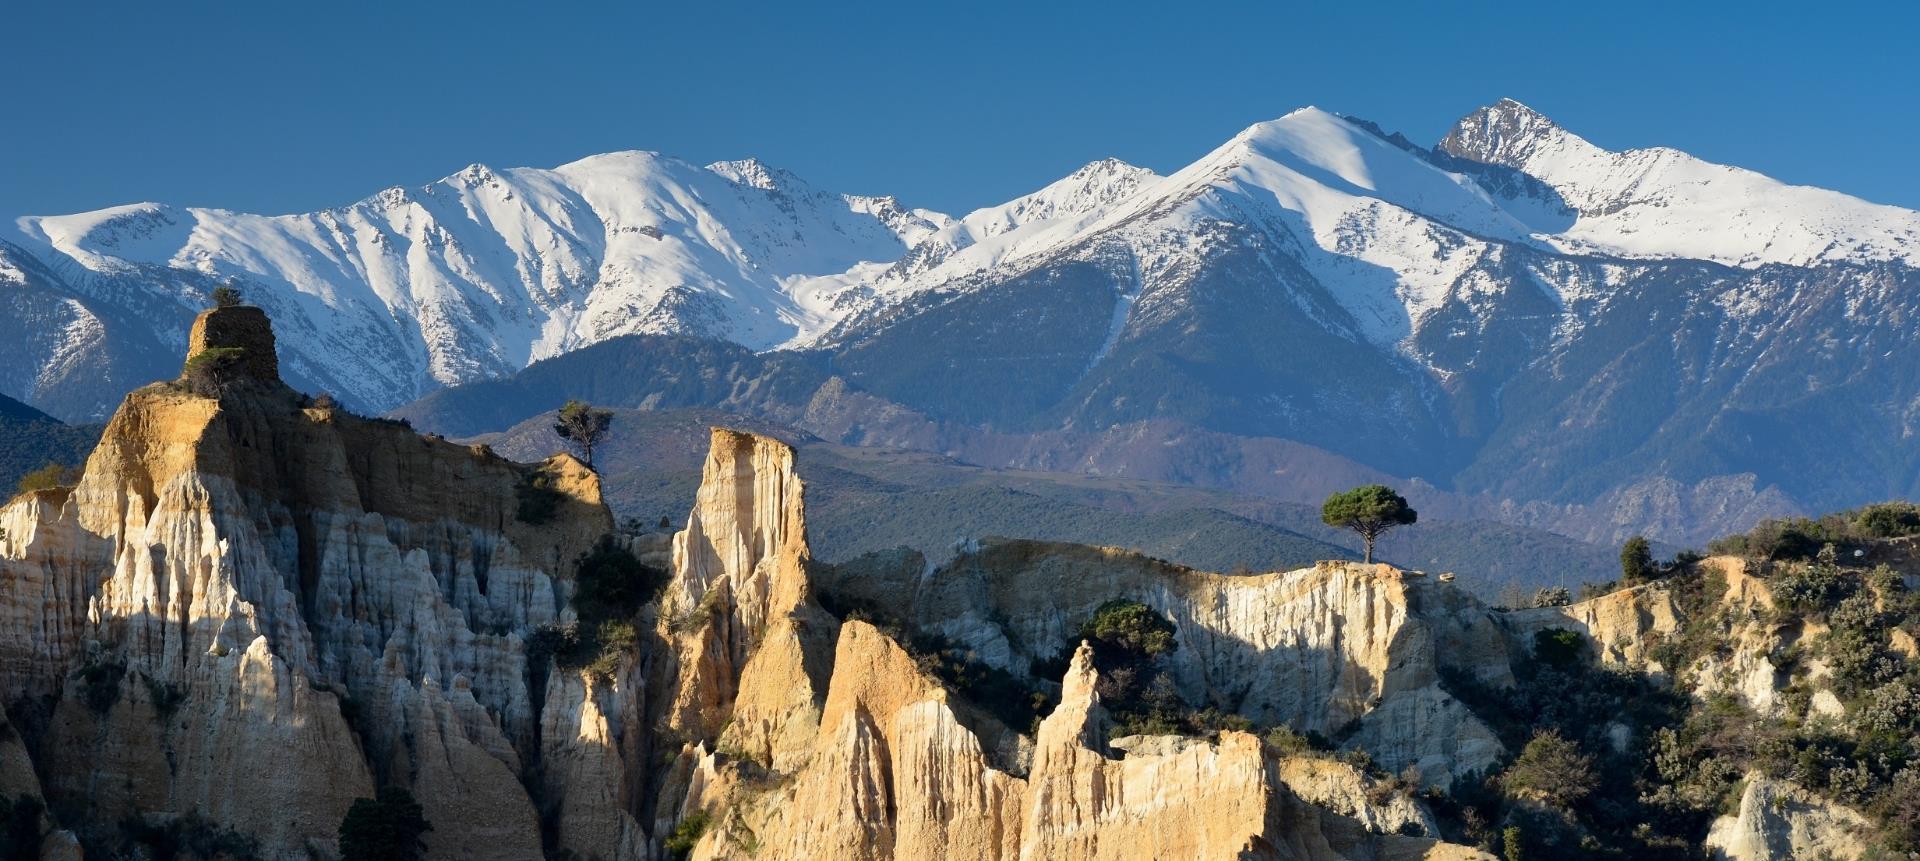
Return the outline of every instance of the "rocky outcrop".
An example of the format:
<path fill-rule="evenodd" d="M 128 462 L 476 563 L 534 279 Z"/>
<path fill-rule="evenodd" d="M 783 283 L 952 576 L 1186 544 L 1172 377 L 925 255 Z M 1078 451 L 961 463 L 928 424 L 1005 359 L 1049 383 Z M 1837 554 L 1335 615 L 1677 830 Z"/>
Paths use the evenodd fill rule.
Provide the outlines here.
<path fill-rule="evenodd" d="M 1523 645 L 1529 643 L 1537 632 L 1550 629 L 1572 630 L 1586 636 L 1599 660 L 1610 665 L 1659 673 L 1668 672 L 1650 653 L 1651 648 L 1664 638 L 1677 635 L 1683 623 L 1682 612 L 1665 582 L 1655 582 L 1624 589 L 1562 607 L 1548 607 L 1519 610 L 1504 614 L 1503 620 Z"/>
<path fill-rule="evenodd" d="M 736 756 L 701 754 L 686 800 L 686 811 L 702 811 L 711 823 L 692 850 L 693 858 L 981 859 L 1199 859 L 1480 858 L 1478 852 L 1422 838 L 1380 833 L 1360 821 L 1310 804 L 1294 793 L 1282 774 L 1297 774 L 1248 733 L 1224 733 L 1218 740 L 1134 736 L 1117 755 L 1104 753 L 1104 730 L 1089 650 L 1078 650 L 1063 684 L 1063 700 L 1039 728 L 1031 772 L 1024 779 L 992 768 L 976 736 L 959 722 L 952 696 L 920 671 L 911 656 L 870 624 L 850 621 L 842 627 L 820 728 L 802 764 L 792 772 L 764 772 L 760 765 Z"/>
<path fill-rule="evenodd" d="M 40 702 L 23 716 L 50 807 L 94 842 L 111 843 L 123 818 L 194 817 L 252 838 L 266 856 L 329 854 L 344 811 L 383 782 L 411 788 L 436 826 L 429 843 L 439 857 L 526 858 L 540 852 L 539 817 L 519 775 L 540 757 L 541 700 L 525 647 L 534 630 L 566 618 L 573 560 L 612 526 L 592 472 L 566 455 L 536 466 L 512 464 L 485 451 L 422 438 L 394 423 L 360 418 L 307 400 L 278 383 L 270 330 L 256 308 L 207 311 L 194 326 L 195 354 L 221 356 L 222 390 L 211 398 L 184 384 L 157 384 L 131 394 L 109 424 L 77 488 L 16 498 L 0 511 L 0 615 L 0 675 L 13 702 Z M 519 497 L 536 482 L 551 494 L 552 515 L 538 524 L 520 515 Z"/>
<path fill-rule="evenodd" d="M 1864 856 L 1874 828 L 1857 812 L 1821 799 L 1790 783 L 1750 774 L 1736 815 L 1719 817 L 1713 824 L 1704 846 L 1713 858 L 1728 861 L 1789 861 L 1793 859 L 1825 858 L 1846 861 Z"/>
<path fill-rule="evenodd" d="M 1536 633 L 1551 629 L 1570 630 L 1584 635 L 1598 659 L 1609 665 L 1674 677 L 1675 683 L 1697 695 L 1730 694 L 1763 715 L 1782 717 L 1787 704 L 1784 695 L 1796 678 L 1781 658 L 1799 642 L 1817 640 L 1828 632 L 1823 622 L 1798 616 L 1778 618 L 1767 580 L 1750 571 L 1748 561 L 1735 557 L 1712 557 L 1698 563 L 1710 594 L 1689 612 L 1673 593 L 1673 585 L 1663 581 L 1636 586 L 1565 606 L 1520 610 L 1502 614 L 1501 619 L 1515 640 L 1515 648 L 1527 648 Z M 1682 667 L 1665 667 L 1655 656 L 1663 643 L 1686 635 L 1689 624 L 1697 625 L 1718 646 Z M 1810 708 L 1836 717 L 1843 712 L 1842 704 L 1825 681 L 1830 672 L 1823 660 L 1808 659 L 1799 678 L 1809 683 Z"/>
<path fill-rule="evenodd" d="M 1196 706 L 1210 705 L 1254 720 L 1338 737 L 1394 770 L 1415 765 L 1429 782 L 1446 785 L 1454 775 L 1488 767 L 1505 752 L 1492 733 L 1441 685 L 1440 670 L 1448 667 L 1495 686 L 1512 683 L 1505 637 L 1487 609 L 1464 591 L 1433 578 L 1380 565 L 1323 563 L 1311 569 L 1236 577 L 1197 571 L 1121 550 L 1019 540 L 989 539 L 974 543 L 937 571 L 918 571 L 910 560 L 874 560 L 824 573 L 826 590 L 851 604 L 897 613 L 912 627 L 953 640 L 992 664 L 1022 675 L 1071 648 L 1074 632 L 1107 600 L 1140 600 L 1175 622 L 1178 646 L 1168 659 L 1182 698 Z"/>
<path fill-rule="evenodd" d="M 1273 770 L 1288 789 L 1303 800 L 1355 820 L 1368 830 L 1380 833 L 1428 835 L 1437 835 L 1441 831 L 1432 813 L 1406 793 L 1395 791 L 1384 791 L 1380 783 L 1349 763 L 1330 758 L 1310 756 L 1290 756 L 1279 759 Z"/>

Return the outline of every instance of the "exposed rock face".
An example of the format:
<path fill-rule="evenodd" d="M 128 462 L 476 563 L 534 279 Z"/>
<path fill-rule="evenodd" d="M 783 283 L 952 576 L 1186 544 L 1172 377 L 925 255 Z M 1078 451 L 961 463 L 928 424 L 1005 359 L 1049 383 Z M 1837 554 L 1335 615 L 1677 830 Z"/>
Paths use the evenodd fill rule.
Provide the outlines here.
<path fill-rule="evenodd" d="M 793 470 L 793 450 L 778 440 L 715 428 L 698 496 L 686 529 L 673 539 L 673 580 L 662 603 L 668 620 L 665 632 L 679 657 L 676 693 L 668 717 L 670 727 L 689 736 L 712 739 L 722 725 L 729 725 L 729 741 L 780 765 L 804 746 L 816 726 L 832 649 L 833 620 L 808 600 L 810 555 L 806 543 L 801 482 Z"/>
<path fill-rule="evenodd" d="M 1711 857 L 1728 861 L 1788 861 L 1792 859 L 1828 858 L 1845 861 L 1863 856 L 1873 829 L 1866 819 L 1852 810 L 1827 802 L 1791 784 L 1750 774 L 1737 814 L 1716 819 L 1705 843 Z"/>
<path fill-rule="evenodd" d="M 1279 776 L 1289 768 L 1246 733 L 1226 733 L 1218 740 L 1134 737 L 1118 758 L 1099 752 L 1104 734 L 1089 650 L 1078 650 L 1063 685 L 1063 703 L 1041 724 L 1032 770 L 1024 779 L 991 768 L 975 735 L 960 724 L 947 693 L 919 672 L 911 656 L 866 622 L 848 622 L 842 628 L 821 728 L 803 765 L 780 781 L 723 777 L 723 769 L 754 770 L 707 760 L 686 804 L 712 812 L 715 821 L 692 852 L 694 858 L 729 858 L 752 852 L 755 858 L 942 859 L 1194 859 L 1479 858 L 1478 852 L 1425 839 L 1376 832 L 1362 822 L 1307 804 Z"/>
<path fill-rule="evenodd" d="M 1266 722 L 1343 737 L 1394 771 L 1415 764 L 1429 782 L 1445 785 L 1457 774 L 1488 767 L 1504 752 L 1494 735 L 1440 685 L 1439 670 L 1445 665 L 1492 684 L 1512 683 L 1505 637 L 1484 606 L 1452 585 L 1378 564 L 1324 563 L 1314 568 L 1252 576 L 1230 576 L 1200 572 L 1119 550 L 1018 540 L 988 539 L 969 548 L 951 563 L 920 578 L 909 561 L 878 570 L 852 565 L 829 574 L 827 590 L 867 606 L 897 610 L 915 627 L 940 634 L 971 649 L 989 663 L 1025 676 L 1034 662 L 1048 660 L 1070 648 L 1074 633 L 1106 600 L 1140 600 L 1175 622 L 1178 646 L 1168 659 L 1181 694 L 1189 703 L 1211 705 Z"/>
<path fill-rule="evenodd" d="M 524 643 L 535 628 L 564 618 L 573 560 L 612 525 L 591 472 L 565 455 L 535 468 L 513 464 L 482 451 L 421 438 L 399 426 L 311 406 L 277 382 L 270 330 L 256 308 L 226 308 L 204 314 L 193 330 L 196 349 L 241 348 L 235 367 L 255 385 L 216 399 L 157 384 L 130 395 L 105 432 L 77 488 L 14 499 L 0 514 L 8 536 L 0 548 L 0 674 L 12 699 L 45 698 L 30 739 L 53 811 L 107 842 L 124 817 L 192 814 L 251 837 L 270 858 L 330 851 L 348 804 L 385 781 L 409 787 L 436 825 L 429 842 L 436 857 L 525 858 L 540 854 L 538 815 L 518 776 L 537 751 L 541 719 Z M 552 522 L 532 525 L 517 518 L 518 488 L 538 469 L 558 496 Z"/>
<path fill-rule="evenodd" d="M 211 349 L 237 351 L 231 363 L 240 373 L 261 381 L 280 381 L 274 336 L 267 315 L 260 308 L 248 306 L 233 306 L 212 309 L 201 314 L 194 320 L 188 339 L 187 360 L 190 364 Z"/>
<path fill-rule="evenodd" d="M 1682 625 L 1681 612 L 1665 583 L 1649 583 L 1565 606 L 1520 610 L 1505 614 L 1504 621 L 1523 643 L 1530 642 L 1535 632 L 1555 628 L 1572 630 L 1587 636 L 1601 662 L 1609 664 L 1658 672 L 1666 671 L 1648 652 L 1663 637 L 1676 636 Z"/>
<path fill-rule="evenodd" d="M 1601 661 L 1613 665 L 1673 676 L 1676 683 L 1697 695 L 1729 693 L 1764 716 L 1785 716 L 1785 693 L 1794 680 L 1779 658 L 1799 641 L 1822 637 L 1829 631 L 1821 621 L 1795 617 L 1776 622 L 1772 593 L 1766 581 L 1750 571 L 1745 559 L 1715 556 L 1699 563 L 1718 591 L 1717 599 L 1699 612 L 1704 618 L 1690 620 L 1665 582 L 1650 583 L 1565 606 L 1514 611 L 1502 615 L 1502 621 L 1515 636 L 1517 647 L 1525 647 L 1537 631 L 1557 628 L 1583 633 Z M 1653 656 L 1656 647 L 1667 639 L 1680 636 L 1690 621 L 1708 625 L 1716 642 L 1724 645 L 1685 667 L 1664 667 Z M 1829 686 L 1830 668 L 1819 658 L 1805 661 L 1811 709 L 1838 718 L 1845 708 Z"/>

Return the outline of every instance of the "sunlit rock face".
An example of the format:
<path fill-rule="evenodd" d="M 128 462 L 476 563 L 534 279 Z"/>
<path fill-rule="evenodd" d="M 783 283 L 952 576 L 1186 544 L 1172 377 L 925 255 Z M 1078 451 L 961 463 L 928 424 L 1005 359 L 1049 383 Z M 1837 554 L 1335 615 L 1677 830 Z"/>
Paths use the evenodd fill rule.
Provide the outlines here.
<path fill-rule="evenodd" d="M 270 326 L 256 308 L 206 311 L 193 325 L 193 355 L 220 353 L 222 392 L 207 398 L 184 383 L 153 384 L 130 395 L 111 420 L 77 487 L 16 498 L 0 514 L 7 535 L 0 545 L 0 677 L 23 713 L 51 807 L 97 842 L 122 818 L 196 815 L 254 839 L 267 856 L 330 852 L 345 809 L 383 782 L 409 787 L 436 826 L 428 842 L 443 857 L 526 858 L 539 853 L 538 813 L 519 776 L 538 756 L 543 696 L 529 671 L 525 643 L 532 631 L 564 617 L 573 560 L 612 525 L 591 471 L 565 455 L 536 467 L 510 463 L 483 450 L 422 438 L 401 426 L 317 405 L 279 383 Z M 518 519 L 516 490 L 538 468 L 558 493 L 557 515 L 542 525 Z"/>
<path fill-rule="evenodd" d="M 1489 729 L 1440 685 L 1440 669 L 1448 666 L 1492 685 L 1512 683 L 1507 638 L 1488 608 L 1448 582 L 1382 565 L 1333 562 L 1295 571 L 1239 576 L 1196 571 L 1126 551 L 1046 542 L 991 539 L 968 544 L 951 562 L 923 576 L 910 565 L 877 571 L 856 565 L 825 573 L 829 590 L 864 606 L 899 608 L 913 626 L 957 642 L 991 663 L 1021 675 L 1071 648 L 1077 629 L 1107 600 L 1141 601 L 1174 622 L 1178 644 L 1167 659 L 1183 700 L 1240 714 L 1262 724 L 1278 724 L 1344 738 L 1393 770 L 1416 766 L 1428 782 L 1445 786 L 1454 776 L 1489 767 L 1505 752 Z"/>

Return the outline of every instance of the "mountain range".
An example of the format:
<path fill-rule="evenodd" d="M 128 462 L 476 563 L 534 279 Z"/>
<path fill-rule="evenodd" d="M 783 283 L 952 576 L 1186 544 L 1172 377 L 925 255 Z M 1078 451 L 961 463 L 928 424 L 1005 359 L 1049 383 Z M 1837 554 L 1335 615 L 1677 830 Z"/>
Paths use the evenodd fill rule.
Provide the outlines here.
<path fill-rule="evenodd" d="M 892 198 L 831 194 L 753 160 L 698 166 L 648 152 L 599 155 L 551 170 L 470 168 L 422 189 L 391 189 L 342 209 L 277 218 L 146 203 L 78 215 L 20 218 L 0 245 L 0 288 L 11 349 L 0 389 L 67 420 L 100 417 L 134 383 L 171 374 L 190 319 L 214 287 L 231 283 L 274 317 L 284 375 L 297 386 L 455 436 L 502 430 L 576 394 L 627 407 L 689 406 L 766 415 L 835 442 L 924 448 L 981 463 L 1208 485 L 1301 501 L 1344 481 L 1375 478 L 1406 485 L 1427 510 L 1543 528 L 1599 542 L 1642 531 L 1678 544 L 1745 527 L 1756 519 L 1920 493 L 1920 458 L 1908 443 L 1920 418 L 1920 368 L 1910 361 L 1920 284 L 1920 213 L 1781 182 L 1667 149 L 1606 151 L 1511 99 L 1472 112 L 1431 148 L 1363 121 L 1309 107 L 1251 127 L 1192 164 L 1165 176 L 1109 159 L 1095 162 L 1032 194 L 960 217 L 909 208 Z M 626 356 L 616 372 L 586 368 L 595 344 Z"/>

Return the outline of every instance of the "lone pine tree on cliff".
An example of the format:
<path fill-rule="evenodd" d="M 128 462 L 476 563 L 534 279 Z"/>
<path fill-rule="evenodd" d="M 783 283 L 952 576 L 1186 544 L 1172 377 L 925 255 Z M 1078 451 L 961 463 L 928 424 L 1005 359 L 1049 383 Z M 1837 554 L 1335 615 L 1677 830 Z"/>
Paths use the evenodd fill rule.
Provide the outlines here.
<path fill-rule="evenodd" d="M 1327 525 L 1355 530 L 1365 541 L 1365 561 L 1371 564 L 1376 538 L 1397 526 L 1414 524 L 1417 520 L 1417 513 L 1404 498 L 1388 487 L 1376 484 L 1359 487 L 1330 495 L 1323 505 L 1322 518 Z"/>
<path fill-rule="evenodd" d="M 594 407 L 583 401 L 571 398 L 560 409 L 553 429 L 557 435 L 577 446 L 581 451 L 583 461 L 590 467 L 593 463 L 593 450 L 609 433 L 613 418 L 611 411 Z"/>
<path fill-rule="evenodd" d="M 243 303 L 243 296 L 239 290 L 229 282 L 213 289 L 209 295 L 210 307 L 219 308 L 235 307 Z"/>

